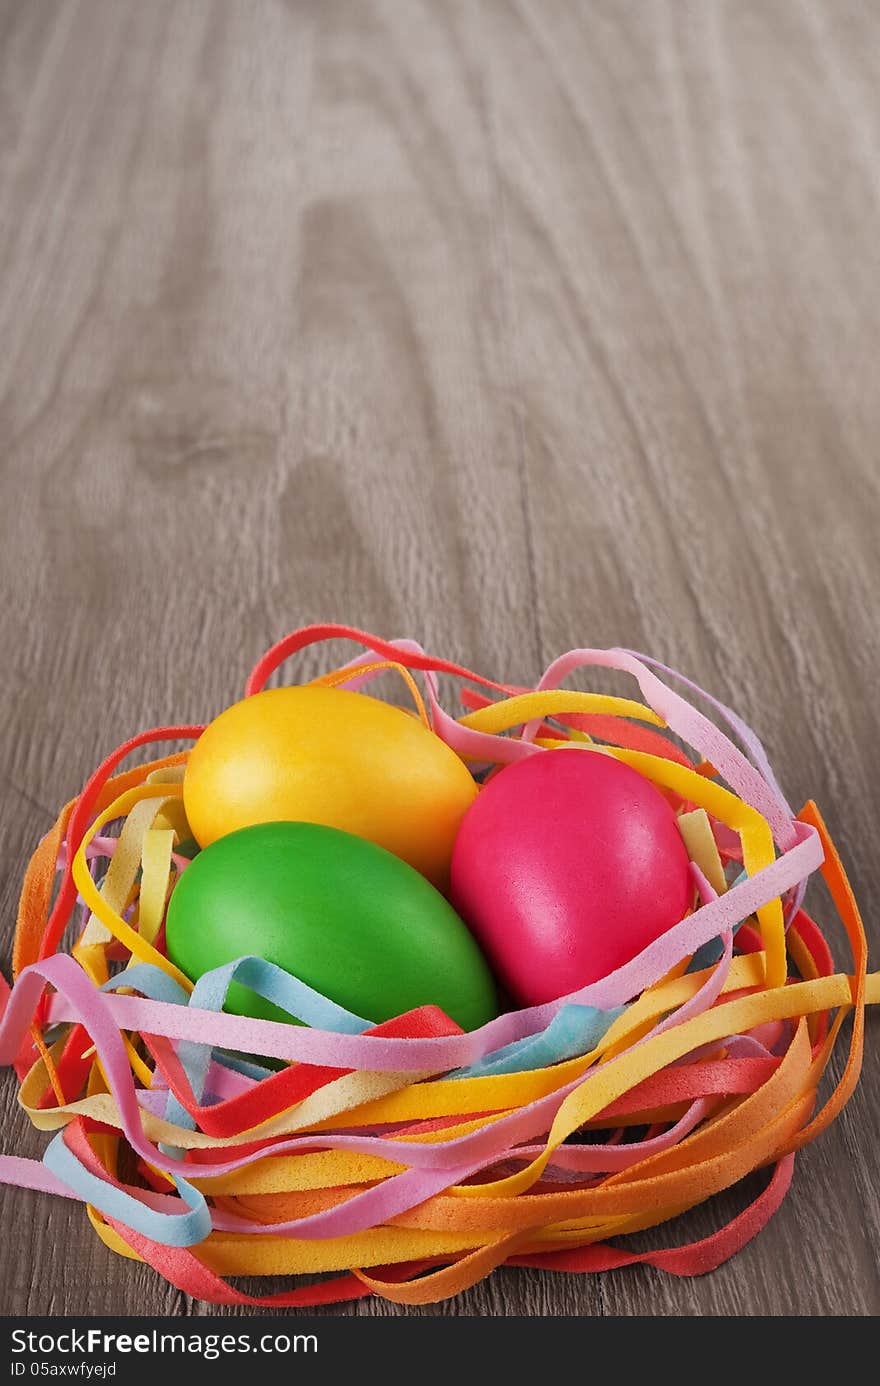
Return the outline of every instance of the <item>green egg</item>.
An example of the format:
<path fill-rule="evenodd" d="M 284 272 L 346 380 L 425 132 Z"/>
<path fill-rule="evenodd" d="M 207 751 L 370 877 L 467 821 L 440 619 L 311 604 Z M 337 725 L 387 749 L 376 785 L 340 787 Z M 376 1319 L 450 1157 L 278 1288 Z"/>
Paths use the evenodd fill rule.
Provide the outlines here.
<path fill-rule="evenodd" d="M 273 822 L 246 827 L 218 839 L 197 855 L 178 881 L 167 907 L 166 938 L 169 958 L 191 979 L 244 955 L 257 955 L 275 964 L 356 1014 L 377 1024 L 426 1003 L 438 1006 L 467 1031 L 482 1025 L 499 1013 L 492 976 L 473 936 L 445 898 L 416 870 L 376 844 L 331 827 L 301 822 Z M 291 1020 L 287 1014 L 243 987 L 233 983 L 226 1008 L 235 1013 L 274 1020 Z"/>

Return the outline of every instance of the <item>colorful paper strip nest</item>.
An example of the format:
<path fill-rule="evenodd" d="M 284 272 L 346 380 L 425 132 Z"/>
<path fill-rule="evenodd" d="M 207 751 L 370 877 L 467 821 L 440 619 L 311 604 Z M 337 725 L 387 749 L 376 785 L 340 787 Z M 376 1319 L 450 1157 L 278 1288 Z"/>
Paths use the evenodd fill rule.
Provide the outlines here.
<path fill-rule="evenodd" d="M 160 948 L 165 904 L 184 862 L 177 850 L 189 835 L 180 796 L 186 751 L 118 773 L 122 760 L 149 743 L 195 739 L 201 726 L 158 727 L 134 737 L 105 760 L 38 847 L 26 872 L 15 939 L 12 989 L 0 977 L 0 1060 L 19 1074 L 21 1104 L 36 1127 L 52 1135 L 41 1162 L 0 1156 L 0 1180 L 85 1202 L 94 1230 L 113 1251 L 148 1263 L 176 1287 L 209 1303 L 306 1307 L 376 1294 L 401 1304 L 424 1304 L 454 1295 L 505 1264 L 588 1273 L 643 1261 L 678 1276 L 708 1272 L 742 1247 L 777 1210 L 792 1181 L 795 1155 L 837 1116 L 859 1080 L 866 1003 L 880 1001 L 880 974 L 868 975 L 865 933 L 842 864 L 814 803 L 793 815 L 757 738 L 735 714 L 670 669 L 627 650 L 575 650 L 553 662 L 533 691 L 499 685 L 405 640 L 386 642 L 348 627 L 325 625 L 295 631 L 259 660 L 245 691 L 257 693 L 283 661 L 315 642 L 345 636 L 365 651 L 326 681 L 356 689 L 389 667 L 421 680 L 431 727 L 471 765 L 500 765 L 573 739 L 596 741 L 661 787 L 681 813 L 698 894 L 694 910 L 674 928 L 613 974 L 551 1004 L 505 1014 L 468 1034 L 430 1006 L 372 1028 L 265 961 L 248 959 L 190 983 Z M 734 1219 L 703 1241 L 652 1251 L 628 1251 L 627 1235 L 665 1223 L 760 1169 L 763 1189 Z M 837 971 L 825 935 L 803 907 L 805 884 L 820 871 L 849 940 L 851 964 Z M 643 703 L 561 689 L 568 674 L 589 667 L 623 671 L 637 681 Z M 305 1022 L 298 1027 L 223 1013 L 226 990 L 237 979 Z M 252 1296 L 229 1285 L 228 1277 L 308 1276 L 280 1293 Z M 831 1092 L 819 1091 L 842 1027 L 851 1018 L 847 1057 Z M 439 705 L 438 674 L 459 679 L 465 714 L 454 718 Z M 664 682 L 661 673 L 705 701 L 726 731 Z"/>

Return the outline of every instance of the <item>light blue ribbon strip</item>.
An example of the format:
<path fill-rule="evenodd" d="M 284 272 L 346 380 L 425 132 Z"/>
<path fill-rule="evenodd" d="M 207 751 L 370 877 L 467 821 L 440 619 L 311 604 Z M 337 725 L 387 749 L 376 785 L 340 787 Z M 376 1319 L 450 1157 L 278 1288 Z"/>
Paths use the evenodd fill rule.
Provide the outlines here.
<path fill-rule="evenodd" d="M 204 974 L 197 982 L 189 1002 L 190 1006 L 217 1011 L 222 1011 L 230 985 L 235 981 L 283 1010 L 293 1018 L 310 1027 L 350 1034 L 361 1034 L 374 1023 L 355 1015 L 279 967 L 257 956 L 245 956 Z"/>
<path fill-rule="evenodd" d="M 724 953 L 723 943 L 720 937 L 709 940 L 696 950 L 685 972 L 689 973 L 699 971 L 715 965 L 720 961 Z M 732 882 L 729 889 L 747 879 L 747 872 L 743 869 Z M 732 930 L 734 938 L 744 920 L 734 924 Z"/>
<path fill-rule="evenodd" d="M 586 1054 L 593 1049 L 625 1007 L 601 1010 L 596 1007 L 568 1004 L 561 1008 L 545 1031 L 533 1036 L 523 1038 L 485 1056 L 469 1067 L 453 1071 L 448 1076 L 452 1078 L 465 1078 L 516 1073 L 544 1067 Z"/>
<path fill-rule="evenodd" d="M 181 985 L 159 967 L 148 963 L 137 963 L 131 965 L 102 985 L 100 990 L 106 992 L 129 988 L 152 1000 L 173 1004 L 187 1005 L 188 999 L 187 994 Z"/>
<path fill-rule="evenodd" d="M 64 1142 L 63 1132 L 58 1132 L 43 1154 L 43 1163 L 70 1188 L 107 1216 L 166 1246 L 187 1247 L 203 1242 L 211 1230 L 211 1213 L 204 1196 L 187 1181 L 177 1175 L 173 1181 L 188 1211 L 179 1213 L 167 1213 L 150 1207 L 138 1199 L 91 1173 Z"/>

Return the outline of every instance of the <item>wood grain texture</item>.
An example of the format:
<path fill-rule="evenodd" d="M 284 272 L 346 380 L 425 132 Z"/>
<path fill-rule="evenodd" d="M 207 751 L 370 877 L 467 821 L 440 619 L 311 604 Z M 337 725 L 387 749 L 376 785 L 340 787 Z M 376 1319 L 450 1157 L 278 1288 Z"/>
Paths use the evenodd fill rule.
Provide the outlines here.
<path fill-rule="evenodd" d="M 39 835 L 107 749 L 142 726 L 209 717 L 239 693 L 246 670 L 272 638 L 311 618 L 347 619 L 389 635 L 408 633 L 495 676 L 530 682 L 553 655 L 577 643 L 644 648 L 701 680 L 759 728 L 794 802 L 816 795 L 843 847 L 877 952 L 879 772 L 872 700 L 878 657 L 880 359 L 880 9 L 856 0 L 595 0 L 276 3 L 272 0 L 0 0 L 0 700 L 0 883 L 5 965 L 20 876 Z M 793 1193 L 764 1235 L 714 1275 L 686 1282 L 642 1268 L 586 1279 L 506 1270 L 453 1302 L 414 1312 L 449 1314 L 877 1314 L 880 1309 L 880 1041 L 870 1023 L 863 1085 L 837 1124 L 799 1158 Z M 1 1252 L 5 1313 L 209 1312 L 101 1247 L 77 1207 L 3 1190 L 11 1231 Z M 38 1152 L 7 1074 L 2 1084 L 3 1148 Z M 741 1189 L 690 1215 L 676 1233 L 702 1236 L 744 1204 Z M 406 1313 L 366 1301 L 327 1313 Z"/>

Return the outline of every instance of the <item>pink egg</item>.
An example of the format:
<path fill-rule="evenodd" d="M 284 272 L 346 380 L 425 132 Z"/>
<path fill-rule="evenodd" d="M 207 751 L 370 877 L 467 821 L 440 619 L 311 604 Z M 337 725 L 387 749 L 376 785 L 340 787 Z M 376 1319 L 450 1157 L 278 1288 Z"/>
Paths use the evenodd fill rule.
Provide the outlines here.
<path fill-rule="evenodd" d="M 656 787 L 635 770 L 609 756 L 572 748 L 540 752 L 501 770 L 485 785 L 463 819 L 455 844 L 451 870 L 451 899 L 482 945 L 500 979 L 517 1003 L 531 1005 L 553 1000 L 614 971 L 683 918 L 691 901 L 689 861 L 672 809 Z"/>

